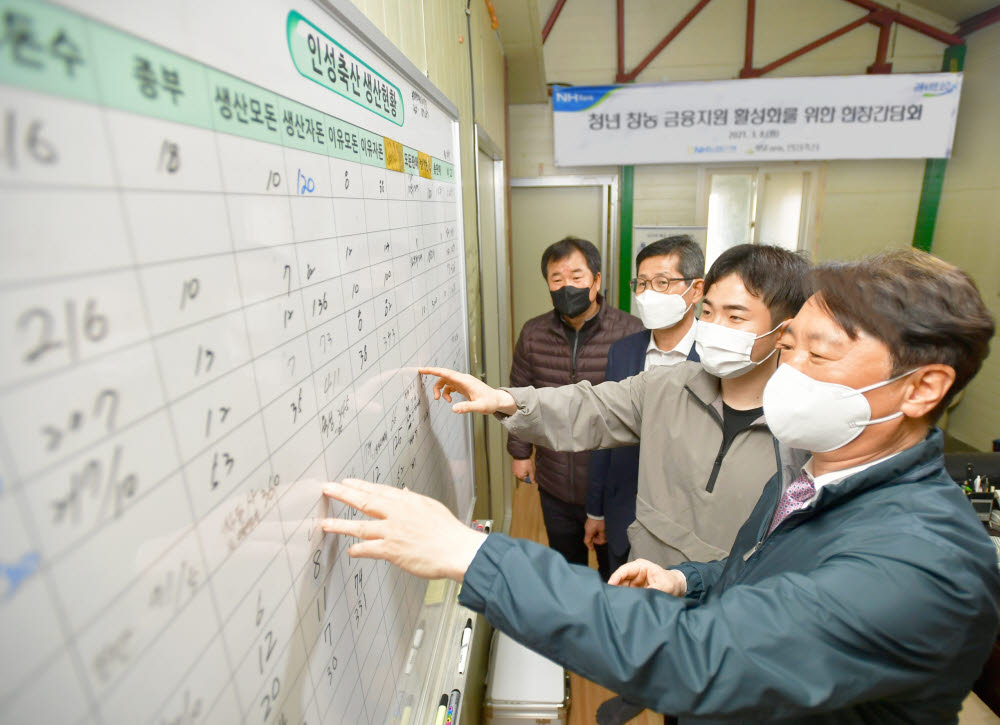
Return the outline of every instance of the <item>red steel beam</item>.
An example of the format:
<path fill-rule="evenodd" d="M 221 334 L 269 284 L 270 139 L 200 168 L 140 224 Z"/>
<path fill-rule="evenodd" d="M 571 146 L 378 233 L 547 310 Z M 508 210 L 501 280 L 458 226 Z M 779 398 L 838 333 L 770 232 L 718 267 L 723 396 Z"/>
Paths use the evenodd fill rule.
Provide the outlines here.
<path fill-rule="evenodd" d="M 872 74 L 890 74 L 892 69 L 892 64 L 887 61 L 887 56 L 892 26 L 892 20 L 887 20 L 880 24 L 878 43 L 875 62 L 867 68 L 867 73 Z"/>
<path fill-rule="evenodd" d="M 766 65 L 760 68 L 753 69 L 746 77 L 757 77 L 767 73 L 843 35 L 869 22 L 876 13 L 871 13 L 858 19 Z"/>
<path fill-rule="evenodd" d="M 892 21 L 916 31 L 948 45 L 959 45 L 964 44 L 964 40 L 956 35 L 946 33 L 928 24 L 872 0 L 846 0 L 847 2 L 870 11 L 870 14 L 879 13 L 888 13 Z"/>
<path fill-rule="evenodd" d="M 542 30 L 542 40 L 543 44 L 547 39 L 567 0 L 557 0 Z"/>
<path fill-rule="evenodd" d="M 627 73 L 620 73 L 617 82 L 632 82 L 656 57 L 693 19 L 711 0 L 700 0 L 695 6 L 660 42 L 633 70 Z M 620 56 L 622 60 L 621 65 L 623 69 L 623 44 L 622 39 L 623 31 L 619 30 L 620 42 Z M 619 8 L 623 7 L 622 0 L 619 0 Z"/>
<path fill-rule="evenodd" d="M 753 69 L 753 52 L 756 0 L 747 0 L 747 10 L 744 65 L 740 72 L 739 77 L 742 78 L 752 77 Z"/>
<path fill-rule="evenodd" d="M 1000 4 L 994 7 L 960 22 L 956 34 L 963 37 L 975 31 L 992 24 L 1000 21 Z"/>
<path fill-rule="evenodd" d="M 616 82 L 622 82 L 625 75 L 624 58 L 624 47 L 625 43 L 624 36 L 624 0 L 617 0 L 616 14 L 617 32 L 617 67 Z"/>

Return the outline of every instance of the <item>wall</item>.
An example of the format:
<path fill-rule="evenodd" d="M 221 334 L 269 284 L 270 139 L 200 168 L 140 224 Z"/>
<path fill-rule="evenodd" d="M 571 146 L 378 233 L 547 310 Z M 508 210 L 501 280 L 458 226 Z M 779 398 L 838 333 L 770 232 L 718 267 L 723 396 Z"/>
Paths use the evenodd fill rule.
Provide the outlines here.
<path fill-rule="evenodd" d="M 466 2 L 457 0 L 351 0 L 458 108 L 461 145 L 461 171 L 468 296 L 471 372 L 478 375 L 483 371 L 481 328 L 481 300 L 475 170 L 476 156 L 474 123 L 479 125 L 491 139 L 502 145 L 506 132 L 503 50 L 482 0 L 469 0 L 471 38 L 467 28 Z M 477 502 L 474 516 L 488 517 L 490 496 L 486 487 L 492 473 L 496 478 L 501 472 L 488 472 L 482 444 L 485 422 L 480 416 L 475 416 L 474 431 L 476 459 Z M 495 248 L 481 251 L 495 258 Z M 489 340 L 489 346 L 495 346 L 496 340 Z"/>
<path fill-rule="evenodd" d="M 823 163 L 824 184 L 814 256 L 819 260 L 862 256 L 877 247 L 906 246 L 911 242 L 924 165 L 922 161 L 844 162 Z M 637 78 L 638 83 L 736 78 L 743 64 L 746 0 L 713 0 Z M 613 83 L 617 65 L 615 3 L 608 0 L 576 0 L 566 5 L 544 47 L 547 81 L 575 84 Z M 758 0 L 755 27 L 755 65 L 759 67 L 863 15 L 864 11 L 841 0 Z M 652 165 L 635 167 L 634 222 L 640 225 L 697 224 L 698 165 Z M 553 166 L 551 112 L 549 104 L 510 107 L 512 177 L 572 173 L 614 173 L 607 169 L 564 169 Z M 860 74 L 873 62 L 878 32 L 874 26 L 864 26 L 770 73 L 770 77 Z M 692 7 L 691 3 L 668 3 L 657 0 L 630 0 L 626 4 L 625 67 L 631 70 Z M 944 46 L 915 32 L 895 26 L 889 56 L 895 72 L 940 71 Z M 951 30 L 950 22 L 914 5 L 898 1 L 899 9 L 939 28 Z M 541 17 L 547 18 L 555 0 L 540 2 Z"/>
<path fill-rule="evenodd" d="M 1000 75 L 1000 23 L 971 34 L 967 40 L 964 83 L 953 154 L 947 168 L 938 220 L 935 231 L 933 252 L 966 270 L 973 276 L 996 321 L 1000 324 L 1000 135 L 997 131 L 1000 114 L 1000 96 L 997 79 Z M 989 450 L 992 439 L 1000 438 L 1000 345 L 994 339 L 993 352 L 978 375 L 969 386 L 962 402 L 955 408 L 948 421 L 948 433 L 978 448 Z"/>

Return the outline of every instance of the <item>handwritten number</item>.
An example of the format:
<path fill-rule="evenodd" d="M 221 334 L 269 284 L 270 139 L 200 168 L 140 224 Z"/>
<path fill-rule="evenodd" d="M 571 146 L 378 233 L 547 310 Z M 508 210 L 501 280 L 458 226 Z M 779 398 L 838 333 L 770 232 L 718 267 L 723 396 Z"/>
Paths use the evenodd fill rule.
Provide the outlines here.
<path fill-rule="evenodd" d="M 179 145 L 166 139 L 162 142 L 158 165 L 158 170 L 171 174 L 175 174 L 179 171 L 181 164 Z"/>
<path fill-rule="evenodd" d="M 24 362 L 33 363 L 48 352 L 68 344 L 70 348 L 71 359 L 77 360 L 76 340 L 81 332 L 86 339 L 92 342 L 99 342 L 107 336 L 109 328 L 107 317 L 98 313 L 96 300 L 88 299 L 85 306 L 83 320 L 77 319 L 77 306 L 71 299 L 65 302 L 65 324 L 66 340 L 58 340 L 55 333 L 56 322 L 54 317 L 48 309 L 41 307 L 33 307 L 22 313 L 17 322 L 18 330 L 24 330 L 31 326 L 32 321 L 37 319 L 40 325 L 38 342 L 25 353 Z"/>
<path fill-rule="evenodd" d="M 183 281 L 182 286 L 182 291 L 180 303 L 180 309 L 184 309 L 188 300 L 194 300 L 198 295 L 200 291 L 200 281 L 197 277 L 192 279 Z"/>
<path fill-rule="evenodd" d="M 24 362 L 32 363 L 49 351 L 61 347 L 64 343 L 54 340 L 54 321 L 50 313 L 42 308 L 31 308 L 22 314 L 17 323 L 19 329 L 25 329 L 33 319 L 38 319 L 41 326 L 39 340 L 25 355 Z"/>

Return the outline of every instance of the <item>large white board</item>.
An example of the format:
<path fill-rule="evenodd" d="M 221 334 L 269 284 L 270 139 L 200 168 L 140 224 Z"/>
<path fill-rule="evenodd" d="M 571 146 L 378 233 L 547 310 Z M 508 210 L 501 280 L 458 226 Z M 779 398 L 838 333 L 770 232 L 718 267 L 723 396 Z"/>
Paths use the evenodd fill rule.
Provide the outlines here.
<path fill-rule="evenodd" d="M 441 626 L 425 602 L 425 584 L 383 564 L 348 559 L 345 541 L 323 536 L 318 523 L 328 512 L 321 482 L 353 475 L 430 494 L 468 520 L 473 490 L 469 423 L 429 400 L 415 367 L 427 363 L 468 369 L 456 110 L 413 72 L 351 6 L 230 0 L 158 2 L 0 0 L 4 36 L 0 49 L 0 723 L 382 723 L 402 720 L 420 696 Z M 405 664 L 417 628 L 426 642 L 414 668 Z"/>

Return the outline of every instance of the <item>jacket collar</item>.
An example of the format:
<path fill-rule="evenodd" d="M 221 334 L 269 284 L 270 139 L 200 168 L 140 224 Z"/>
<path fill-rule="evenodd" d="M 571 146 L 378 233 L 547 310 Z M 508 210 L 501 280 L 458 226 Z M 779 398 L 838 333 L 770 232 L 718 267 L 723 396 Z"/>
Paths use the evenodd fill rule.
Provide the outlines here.
<path fill-rule="evenodd" d="M 721 415 L 721 384 L 718 378 L 701 369 L 698 373 L 689 379 L 684 387 L 705 406 L 711 406 L 718 401 L 718 411 Z"/>
<path fill-rule="evenodd" d="M 847 499 L 878 487 L 917 480 L 943 465 L 943 433 L 935 426 L 921 442 L 880 463 L 865 469 L 840 481 L 823 486 L 818 493 L 815 504 L 816 509 L 822 509 L 839 504 Z"/>
<path fill-rule="evenodd" d="M 720 379 L 701 369 L 698 373 L 688 380 L 684 388 L 705 406 L 712 408 L 721 420 L 724 414 Z M 766 420 L 762 412 L 752 425 L 757 426 L 766 425 Z"/>

